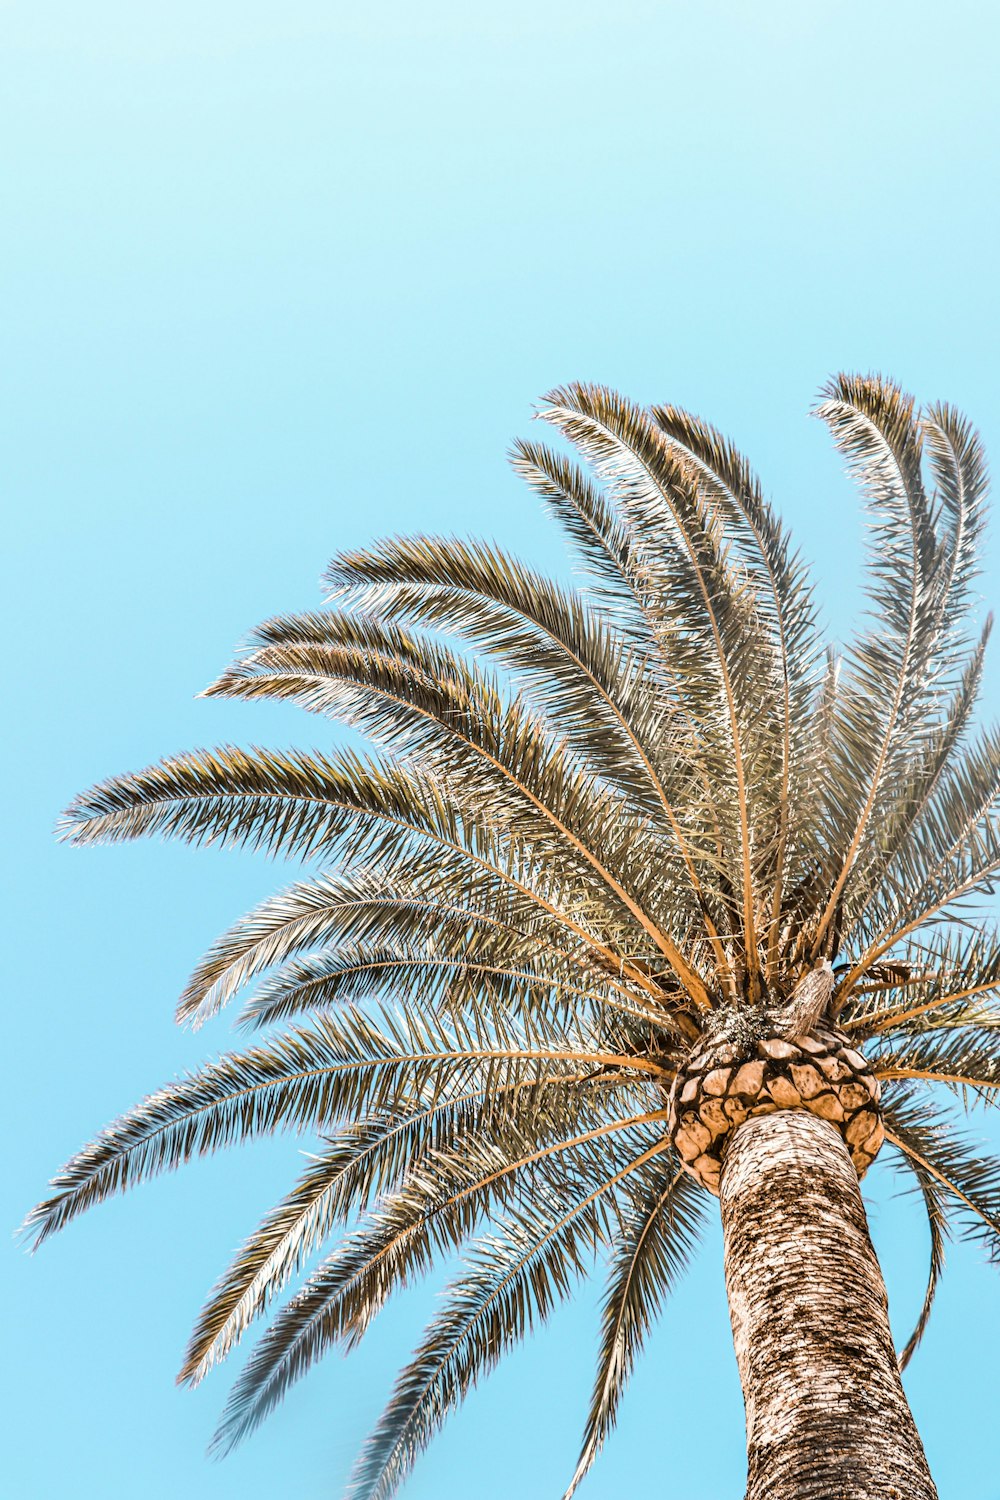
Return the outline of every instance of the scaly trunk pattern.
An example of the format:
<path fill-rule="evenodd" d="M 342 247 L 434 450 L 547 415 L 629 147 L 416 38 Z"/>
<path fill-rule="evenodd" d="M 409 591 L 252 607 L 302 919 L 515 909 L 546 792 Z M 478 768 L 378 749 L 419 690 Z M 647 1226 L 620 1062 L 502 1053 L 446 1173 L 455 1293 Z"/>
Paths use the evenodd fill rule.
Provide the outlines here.
<path fill-rule="evenodd" d="M 748 1466 L 747 1500 L 936 1500 L 937 1494 L 902 1386 L 890 1330 L 884 1282 L 870 1237 L 856 1172 L 841 1134 L 828 1122 L 802 1109 L 752 1116 L 732 1133 L 725 1151 L 720 1187 L 727 1287 L 735 1347 L 746 1407 Z"/>

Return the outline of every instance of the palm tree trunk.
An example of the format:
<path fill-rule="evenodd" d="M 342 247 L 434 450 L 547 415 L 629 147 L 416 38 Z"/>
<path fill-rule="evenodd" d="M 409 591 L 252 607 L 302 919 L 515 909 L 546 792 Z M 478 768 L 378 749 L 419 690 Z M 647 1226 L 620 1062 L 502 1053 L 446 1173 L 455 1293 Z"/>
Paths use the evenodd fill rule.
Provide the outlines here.
<path fill-rule="evenodd" d="M 735 1130 L 726 1150 L 720 1186 L 727 1286 L 736 1353 L 746 1406 L 749 1500 L 934 1500 L 937 1494 L 902 1386 L 889 1327 L 885 1286 L 869 1234 L 857 1176 L 841 1137 L 832 1124 L 796 1109 L 751 1118 Z"/>

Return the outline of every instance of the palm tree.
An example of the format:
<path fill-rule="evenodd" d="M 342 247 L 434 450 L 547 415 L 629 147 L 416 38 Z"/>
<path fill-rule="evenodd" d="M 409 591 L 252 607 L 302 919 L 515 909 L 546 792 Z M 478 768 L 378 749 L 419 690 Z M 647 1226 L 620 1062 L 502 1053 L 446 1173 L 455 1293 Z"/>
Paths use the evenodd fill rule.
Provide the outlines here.
<path fill-rule="evenodd" d="M 807 575 L 746 462 L 713 428 L 673 407 L 638 408 L 606 389 L 578 384 L 549 394 L 539 412 L 588 465 L 538 443 L 517 443 L 512 462 L 564 526 L 587 579 L 579 592 L 558 586 L 486 543 L 400 538 L 336 557 L 328 572 L 332 608 L 267 621 L 209 695 L 286 699 L 366 732 L 379 754 L 201 750 L 104 783 L 72 803 L 64 830 L 79 845 L 159 833 L 314 860 L 319 871 L 254 909 L 214 943 L 179 1001 L 179 1018 L 196 1026 L 250 989 L 240 1020 L 262 1038 L 149 1097 L 70 1161 L 28 1223 L 38 1243 L 91 1204 L 192 1156 L 259 1134 L 297 1128 L 321 1142 L 302 1177 L 248 1239 L 202 1311 L 179 1378 L 193 1385 L 229 1351 L 324 1241 L 333 1244 L 271 1321 L 234 1387 L 215 1442 L 222 1451 L 242 1440 L 328 1348 L 356 1344 L 394 1291 L 457 1250 L 464 1266 L 398 1382 L 351 1480 L 352 1500 L 386 1500 L 462 1395 L 597 1265 L 606 1280 L 597 1372 L 571 1495 L 607 1437 L 644 1338 L 719 1196 L 736 1353 L 747 1404 L 749 1500 L 936 1494 L 899 1377 L 927 1325 L 949 1235 L 972 1236 L 1000 1255 L 1000 1162 L 978 1155 L 955 1128 L 957 1110 L 1000 1088 L 1000 945 L 970 914 L 1000 873 L 1000 738 L 971 727 L 989 628 L 966 635 L 987 487 L 981 447 L 968 422 L 945 404 L 922 409 L 885 379 L 839 376 L 817 406 L 870 506 L 870 623 L 840 659 L 823 649 Z M 897 1359 L 858 1183 L 881 1145 L 925 1204 L 931 1245 L 926 1296 L 916 1329 Z"/>

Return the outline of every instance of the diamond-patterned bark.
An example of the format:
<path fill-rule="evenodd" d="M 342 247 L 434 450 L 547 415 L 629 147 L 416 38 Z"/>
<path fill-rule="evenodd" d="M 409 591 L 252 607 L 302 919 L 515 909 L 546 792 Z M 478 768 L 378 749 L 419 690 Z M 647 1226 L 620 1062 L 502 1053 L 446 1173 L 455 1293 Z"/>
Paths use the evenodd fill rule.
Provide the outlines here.
<path fill-rule="evenodd" d="M 844 1033 L 822 1024 L 805 1037 L 764 1036 L 745 1055 L 733 1042 L 709 1039 L 694 1049 L 675 1081 L 670 1094 L 669 1134 L 685 1168 L 713 1193 L 717 1194 L 724 1150 L 732 1131 L 749 1117 L 785 1109 L 805 1109 L 835 1125 L 845 1140 L 859 1179 L 873 1161 L 883 1141 L 879 1084 L 863 1054 L 853 1049 Z"/>

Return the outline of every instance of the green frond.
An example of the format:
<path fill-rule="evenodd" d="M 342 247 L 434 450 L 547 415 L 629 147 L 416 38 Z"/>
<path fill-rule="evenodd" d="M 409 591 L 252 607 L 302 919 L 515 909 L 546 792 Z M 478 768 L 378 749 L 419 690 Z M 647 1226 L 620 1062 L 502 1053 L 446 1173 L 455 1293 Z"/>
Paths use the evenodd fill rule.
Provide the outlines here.
<path fill-rule="evenodd" d="M 525 1012 L 562 1017 L 562 1025 L 570 1024 L 572 1010 L 597 1012 L 606 1007 L 650 1024 L 650 1015 L 638 997 L 631 1005 L 615 995 L 610 985 L 595 979 L 588 985 L 579 984 L 579 972 L 556 952 L 550 955 L 541 942 L 535 944 L 534 971 L 519 967 L 524 941 L 501 932 L 499 944 L 488 941 L 481 932 L 461 936 L 455 953 L 398 950 L 382 946 L 343 945 L 294 961 L 269 977 L 246 1004 L 239 1023 L 259 1027 L 312 1010 L 362 1001 L 374 995 L 404 995 L 422 1005 L 433 1004 L 449 1012 L 477 1008 L 489 1016 L 496 1007 L 500 1013 L 516 1016 Z"/>
<path fill-rule="evenodd" d="M 438 1255 L 455 1252 L 465 1244 L 485 1216 L 507 1209 L 512 1201 L 544 1202 L 553 1182 L 564 1185 L 567 1171 L 576 1180 L 589 1176 L 602 1181 L 615 1134 L 633 1133 L 647 1116 L 607 1120 L 571 1139 L 561 1139 L 558 1119 L 546 1121 L 547 1129 L 525 1132 L 506 1123 L 484 1139 L 466 1138 L 452 1152 L 428 1155 L 411 1171 L 398 1191 L 383 1201 L 361 1228 L 346 1238 L 307 1280 L 300 1292 L 284 1307 L 258 1343 L 233 1389 L 213 1446 L 224 1452 L 241 1442 L 284 1396 L 290 1386 L 334 1343 L 356 1344 L 393 1292 L 429 1270 Z"/>
<path fill-rule="evenodd" d="M 716 516 L 703 501 L 688 469 L 677 460 L 649 417 L 614 392 L 578 384 L 551 392 L 540 414 L 579 447 L 606 483 L 613 484 L 623 516 L 646 547 L 645 557 L 677 636 L 700 647 L 707 668 L 684 685 L 693 701 L 710 689 L 725 726 L 725 750 L 714 769 L 720 812 L 724 806 L 723 790 L 729 783 L 730 825 L 740 902 L 743 958 L 751 975 L 760 963 L 756 928 L 757 876 L 752 819 L 778 805 L 773 775 L 773 724 L 770 709 L 775 697 L 774 654 L 761 649 L 767 625 L 757 613 L 755 596 L 728 565 L 727 543 Z"/>
<path fill-rule="evenodd" d="M 336 1122 L 402 1106 L 448 1079 L 456 1089 L 513 1082 L 519 1076 L 538 1076 L 539 1069 L 586 1064 L 660 1072 L 642 1059 L 620 1058 L 576 1045 L 536 1047 L 513 1034 L 489 1047 L 454 1018 L 446 1026 L 413 1011 L 397 1018 L 383 1010 L 378 1022 L 350 1011 L 318 1016 L 310 1027 L 295 1028 L 243 1053 L 230 1054 L 148 1097 L 69 1161 L 53 1181 L 54 1193 L 30 1213 L 24 1228 L 37 1246 L 85 1209 L 151 1175 L 174 1168 L 191 1158 L 251 1137 L 284 1129 L 322 1129 Z"/>
<path fill-rule="evenodd" d="M 708 1196 L 690 1176 L 668 1163 L 665 1167 L 655 1161 L 638 1188 L 634 1199 L 623 1205 L 602 1312 L 602 1332 L 597 1374 L 578 1465 L 564 1499 L 570 1500 L 615 1424 L 620 1400 L 652 1321 L 685 1268 L 698 1241 Z"/>
<path fill-rule="evenodd" d="M 900 1370 L 904 1370 L 912 1358 L 927 1329 L 941 1276 L 945 1265 L 945 1247 L 950 1236 L 949 1199 L 945 1188 L 920 1160 L 901 1152 L 889 1154 L 892 1167 L 914 1177 L 925 1207 L 930 1241 L 928 1277 L 924 1298 L 913 1331 L 897 1357 Z"/>
<path fill-rule="evenodd" d="M 774 848 L 773 889 L 768 947 L 768 969 L 772 977 L 776 966 L 788 840 L 800 832 L 789 821 L 804 822 L 812 800 L 810 782 L 815 778 L 818 747 L 811 727 L 811 702 L 821 653 L 811 584 L 801 560 L 791 551 L 789 538 L 762 494 L 760 483 L 744 457 L 712 426 L 673 406 L 653 407 L 650 414 L 675 451 L 694 467 L 698 484 L 712 503 L 724 505 L 728 527 L 744 568 L 754 580 L 758 613 L 769 621 L 769 634 L 777 659 L 777 672 L 780 679 L 781 776 Z"/>
<path fill-rule="evenodd" d="M 940 670 L 934 649 L 940 644 L 941 621 L 936 606 L 940 547 L 922 478 L 922 438 L 912 399 L 892 383 L 876 377 L 840 376 L 826 387 L 815 412 L 826 422 L 856 481 L 869 497 L 869 537 L 870 594 L 876 626 L 850 647 L 834 737 L 839 753 L 833 769 L 840 801 L 830 804 L 834 819 L 829 842 L 834 853 L 829 894 L 819 917 L 813 952 L 818 952 L 844 891 L 888 807 L 894 806 L 895 774 L 927 709 Z"/>
<path fill-rule="evenodd" d="M 899 1083 L 886 1089 L 883 1101 L 886 1139 L 903 1153 L 914 1168 L 919 1166 L 945 1190 L 956 1235 L 982 1245 L 992 1262 L 1000 1265 L 1000 1158 L 980 1155 L 955 1128 L 952 1119 L 912 1085 Z"/>
<path fill-rule="evenodd" d="M 361 1455 L 348 1492 L 349 1500 L 386 1500 L 397 1491 L 420 1452 L 468 1390 L 507 1351 L 547 1318 L 557 1302 L 568 1296 L 612 1235 L 614 1222 L 604 1201 L 630 1174 L 667 1149 L 658 1141 L 615 1170 L 604 1167 L 602 1176 L 588 1190 L 577 1186 L 567 1206 L 567 1187 L 558 1184 L 506 1217 L 495 1234 L 480 1240 L 466 1258 L 467 1272 L 450 1288 L 448 1299 L 398 1380 L 391 1401 Z"/>
<path fill-rule="evenodd" d="M 543 1124 L 550 1129 L 556 1100 L 561 1127 L 582 1117 L 579 1095 L 597 1091 L 605 1108 L 615 1093 L 635 1086 L 577 1072 L 461 1091 L 435 1088 L 428 1103 L 407 1112 L 386 1112 L 349 1123 L 310 1163 L 297 1184 L 252 1233 L 207 1302 L 192 1335 L 178 1381 L 197 1385 L 213 1364 L 222 1359 L 312 1253 L 353 1216 L 368 1211 L 380 1195 L 398 1193 L 407 1175 L 424 1164 L 449 1157 L 513 1126 L 524 1138 L 541 1139 Z"/>

